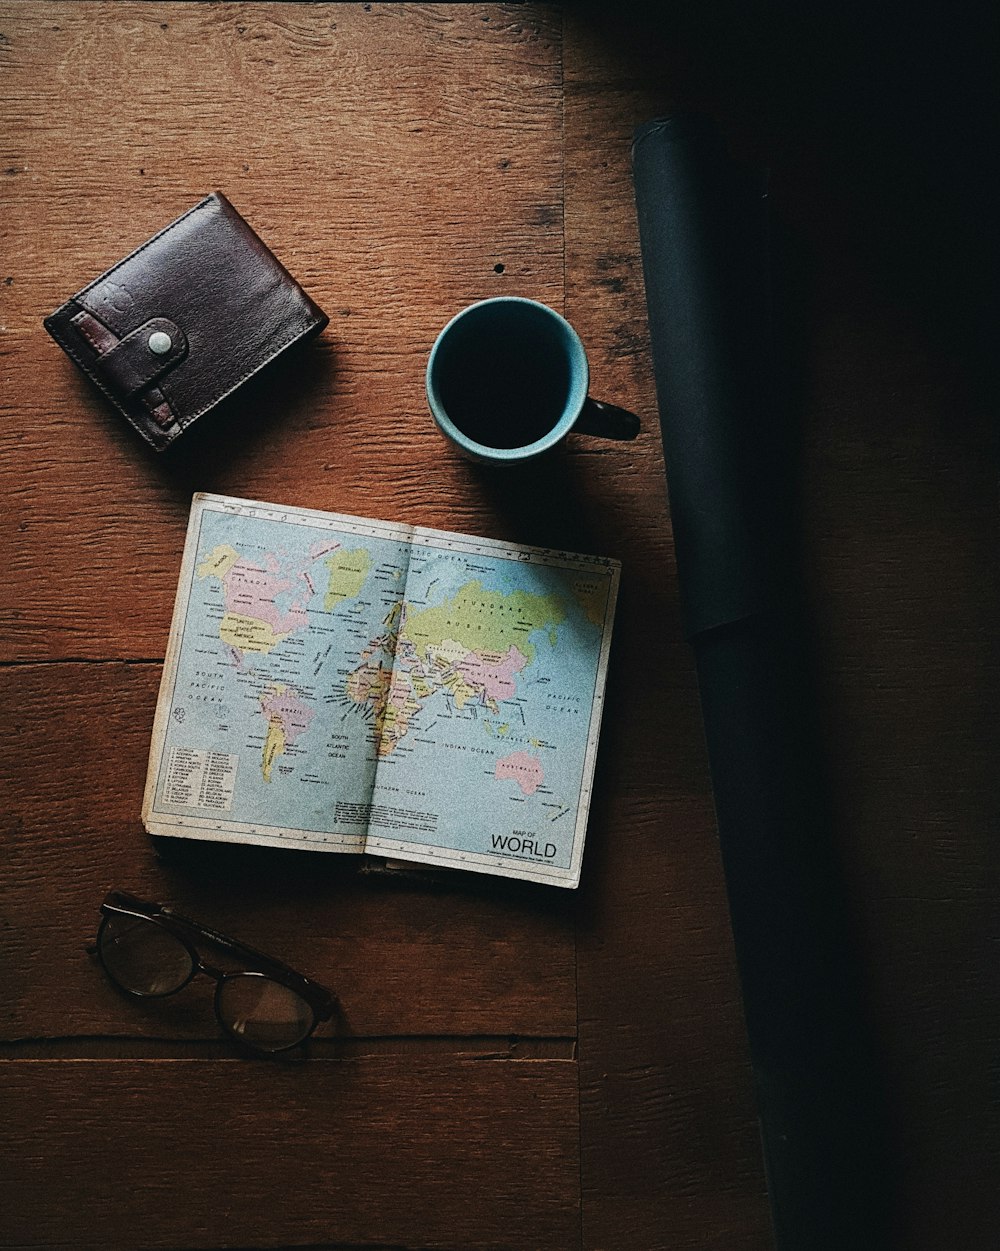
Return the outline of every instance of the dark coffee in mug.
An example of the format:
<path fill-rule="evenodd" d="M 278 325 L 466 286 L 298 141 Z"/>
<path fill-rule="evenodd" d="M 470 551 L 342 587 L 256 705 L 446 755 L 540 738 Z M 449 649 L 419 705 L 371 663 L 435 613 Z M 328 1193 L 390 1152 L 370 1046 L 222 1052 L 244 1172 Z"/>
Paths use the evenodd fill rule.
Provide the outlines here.
<path fill-rule="evenodd" d="M 587 397 L 589 371 L 585 349 L 574 329 L 560 314 L 538 302 L 520 297 L 498 297 L 475 303 L 458 312 L 438 335 L 427 362 L 426 389 L 429 408 L 439 428 L 464 455 L 483 464 L 498 465 L 521 463 L 547 452 L 572 431 L 619 439 L 634 439 L 640 426 L 635 415 Z"/>
<path fill-rule="evenodd" d="M 485 316 L 469 317 L 457 326 L 438 359 L 438 396 L 454 427 L 475 443 L 491 448 L 508 449 L 535 444 L 560 423 L 570 398 L 571 364 L 566 349 L 549 318 L 526 316 L 523 306 L 488 308 Z"/>

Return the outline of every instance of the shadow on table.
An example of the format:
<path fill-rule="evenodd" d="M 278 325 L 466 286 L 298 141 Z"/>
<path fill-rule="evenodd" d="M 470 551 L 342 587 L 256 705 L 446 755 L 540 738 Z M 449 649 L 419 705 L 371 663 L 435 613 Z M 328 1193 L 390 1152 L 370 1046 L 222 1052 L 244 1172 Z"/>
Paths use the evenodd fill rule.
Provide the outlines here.
<path fill-rule="evenodd" d="M 328 406 L 321 399 L 332 391 L 336 368 L 332 343 L 321 338 L 295 347 L 220 403 L 217 408 L 195 421 L 171 447 L 161 454 L 145 447 L 152 471 L 185 499 L 197 490 L 203 490 L 217 468 L 229 470 L 243 462 L 259 460 L 261 449 L 274 425 L 291 426 L 308 422 L 310 413 L 324 412 Z"/>
<path fill-rule="evenodd" d="M 252 897 L 261 892 L 270 900 L 291 897 L 305 905 L 346 889 L 405 892 L 499 901 L 549 916 L 571 916 L 574 891 L 555 889 L 548 885 L 479 873 L 400 864 L 401 868 L 387 868 L 381 857 L 170 837 L 149 836 L 162 868 L 188 885 L 224 887 L 227 895 L 242 894 Z"/>
<path fill-rule="evenodd" d="M 890 305 L 913 320 L 931 350 L 956 364 L 987 405 L 995 398 L 1000 294 L 995 278 L 1000 251 L 1000 183 L 991 173 L 1000 136 L 1000 47 L 994 35 L 995 6 L 975 1 L 956 10 L 938 2 L 920 7 L 792 4 L 791 0 L 664 4 L 643 0 L 621 7 L 585 0 L 574 8 L 573 20 L 591 43 L 619 59 L 621 79 L 662 110 L 705 111 L 746 154 L 773 166 L 773 197 L 807 226 L 814 247 L 855 267 Z"/>

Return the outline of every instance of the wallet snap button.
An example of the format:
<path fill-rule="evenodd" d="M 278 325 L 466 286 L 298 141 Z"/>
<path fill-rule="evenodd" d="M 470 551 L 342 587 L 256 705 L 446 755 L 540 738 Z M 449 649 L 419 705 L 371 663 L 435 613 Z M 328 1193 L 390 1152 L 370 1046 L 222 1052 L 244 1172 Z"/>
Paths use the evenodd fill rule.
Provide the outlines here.
<path fill-rule="evenodd" d="M 165 355 L 171 351 L 173 345 L 171 337 L 163 331 L 155 331 L 149 337 L 147 344 L 150 351 L 157 355 Z"/>

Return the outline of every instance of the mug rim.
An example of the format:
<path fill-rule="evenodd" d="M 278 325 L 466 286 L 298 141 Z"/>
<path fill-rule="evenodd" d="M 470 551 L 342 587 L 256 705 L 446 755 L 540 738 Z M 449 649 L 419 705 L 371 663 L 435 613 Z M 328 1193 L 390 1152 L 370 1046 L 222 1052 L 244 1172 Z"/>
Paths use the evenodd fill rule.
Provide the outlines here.
<path fill-rule="evenodd" d="M 576 422 L 585 404 L 589 388 L 589 365 L 584 346 L 577 331 L 563 315 L 540 301 L 527 297 L 510 295 L 489 297 L 466 305 L 450 318 L 437 335 L 428 358 L 425 374 L 425 390 L 433 418 L 441 430 L 459 447 L 473 457 L 483 461 L 506 462 L 526 460 L 541 454 L 561 441 Z M 472 440 L 448 416 L 432 377 L 434 366 L 441 346 L 456 324 L 474 312 L 489 305 L 526 305 L 542 311 L 558 324 L 566 340 L 571 361 L 572 378 L 562 415 L 549 431 L 534 442 L 511 448 L 498 448 Z"/>

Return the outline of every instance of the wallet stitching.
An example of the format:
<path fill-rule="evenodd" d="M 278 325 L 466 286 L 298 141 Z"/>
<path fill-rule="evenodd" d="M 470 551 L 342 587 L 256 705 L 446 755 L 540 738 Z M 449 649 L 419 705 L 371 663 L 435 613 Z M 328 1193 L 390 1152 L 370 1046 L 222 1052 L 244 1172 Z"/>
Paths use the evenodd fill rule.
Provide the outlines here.
<path fill-rule="evenodd" d="M 304 333 L 322 322 L 323 318 L 311 317 L 277 345 L 272 353 L 247 372 L 225 391 L 220 393 L 192 414 L 181 416 L 176 420 L 181 431 L 236 390 L 245 382 L 272 361 Z M 61 325 L 55 324 L 50 327 L 50 331 L 67 353 L 137 431 L 150 441 L 148 432 L 133 416 L 120 400 L 106 385 L 63 334 Z M 176 413 L 176 400 L 170 393 L 171 388 L 164 386 L 166 379 L 161 379 L 159 385 Z M 157 434 L 162 429 L 157 426 Z"/>
<path fill-rule="evenodd" d="M 102 348 L 88 325 L 80 319 L 86 317 L 97 323 L 107 336 L 114 340 L 113 347 L 122 340 L 110 328 L 104 325 L 86 309 L 82 309 L 76 316 L 71 318 L 70 322 L 98 355 L 102 355 Z"/>
<path fill-rule="evenodd" d="M 189 342 L 182 328 L 170 318 L 162 317 L 152 317 L 121 338 L 115 346 L 106 353 L 99 353 L 96 364 L 122 344 L 136 340 L 151 324 L 160 323 L 173 328 L 167 334 L 176 334 L 169 353 L 158 361 L 149 361 L 153 371 L 141 383 L 126 394 L 120 402 L 129 403 L 134 395 L 139 398 L 171 371 L 181 364 L 189 354 Z"/>
<path fill-rule="evenodd" d="M 310 315 L 273 349 L 270 354 L 245 373 L 227 389 L 217 394 L 194 412 L 177 418 L 179 432 L 221 402 L 272 361 L 305 333 L 318 326 L 322 328 L 326 324 L 325 315 L 321 311 L 319 316 Z M 211 203 L 220 201 L 217 194 L 210 194 L 76 293 L 68 303 L 80 300 L 123 266 L 138 256 L 147 248 L 191 216 L 203 210 Z M 113 393 L 67 340 L 58 323 L 47 327 L 67 353 L 138 432 L 150 442 L 149 432 L 129 411 L 118 397 Z M 169 387 L 163 386 L 167 379 L 161 379 L 159 385 L 175 413 L 177 408 L 175 397 L 171 396 Z M 308 300 L 300 285 L 293 278 L 292 282 L 301 294 Z"/>
<path fill-rule="evenodd" d="M 92 369 L 90 365 L 78 352 L 62 333 L 62 328 L 56 325 L 48 327 L 63 349 L 78 365 L 82 371 L 101 391 L 110 401 L 116 410 L 148 441 L 155 444 L 154 440 L 150 438 L 149 430 L 139 423 L 118 398 Z M 162 428 L 157 427 L 157 434 Z"/>
<path fill-rule="evenodd" d="M 245 373 L 226 390 L 219 393 L 192 414 L 183 416 L 178 420 L 182 430 L 183 429 L 230 395 L 272 361 L 283 351 L 309 330 L 323 323 L 323 317 L 314 317 L 310 317 L 279 343 L 270 354 Z M 159 385 L 170 400 L 170 389 L 163 387 L 164 378 Z"/>
<path fill-rule="evenodd" d="M 216 195 L 209 195 L 148 239 L 136 249 L 111 267 L 78 292 L 73 298 L 78 300 L 98 286 L 119 269 L 140 255 L 145 250 L 158 240 L 191 216 L 207 207 L 211 202 L 217 200 Z"/>

